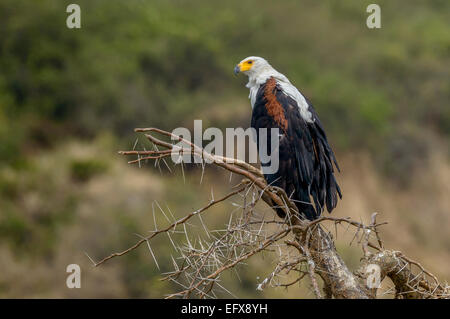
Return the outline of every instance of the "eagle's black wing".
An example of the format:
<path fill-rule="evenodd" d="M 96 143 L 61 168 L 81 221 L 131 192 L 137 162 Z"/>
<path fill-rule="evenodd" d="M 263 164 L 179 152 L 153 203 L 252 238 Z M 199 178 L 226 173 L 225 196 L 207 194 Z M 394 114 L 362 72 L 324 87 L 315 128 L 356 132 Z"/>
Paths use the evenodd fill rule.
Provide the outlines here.
<path fill-rule="evenodd" d="M 337 204 L 337 196 L 342 197 L 340 189 L 335 179 L 333 164 L 339 170 L 334 154 L 328 142 L 322 125 L 315 111 L 308 100 L 308 106 L 314 122 L 307 122 L 301 117 L 297 103 L 283 92 L 273 79 L 269 79 L 266 83 L 261 86 L 258 92 L 252 115 L 252 126 L 257 132 L 257 141 L 259 150 L 259 128 L 268 128 L 267 149 L 270 150 L 270 128 L 279 127 L 279 169 L 275 173 L 265 174 L 266 181 L 271 185 L 283 188 L 295 203 L 302 215 L 311 220 L 319 217 L 325 204 L 329 213 Z M 277 209 L 278 214 L 283 217 L 283 210 Z M 279 115 L 281 110 L 283 114 Z"/>

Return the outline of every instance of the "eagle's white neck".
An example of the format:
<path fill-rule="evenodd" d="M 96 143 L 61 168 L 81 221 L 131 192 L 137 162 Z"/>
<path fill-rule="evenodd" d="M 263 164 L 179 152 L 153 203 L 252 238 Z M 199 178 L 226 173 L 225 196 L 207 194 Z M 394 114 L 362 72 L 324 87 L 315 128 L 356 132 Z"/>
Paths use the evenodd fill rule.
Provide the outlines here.
<path fill-rule="evenodd" d="M 309 110 L 309 106 L 305 98 L 298 90 L 295 86 L 293 86 L 286 76 L 276 71 L 271 65 L 267 65 L 260 69 L 256 72 L 248 72 L 249 81 L 245 86 L 250 89 L 249 100 L 250 98 L 252 109 L 255 104 L 258 91 L 261 85 L 265 83 L 268 79 L 272 77 L 276 80 L 278 84 L 285 94 L 289 96 L 297 102 L 299 109 L 300 114 L 305 121 L 310 122 L 314 122 L 312 114 Z"/>
<path fill-rule="evenodd" d="M 261 85 L 265 83 L 269 78 L 273 77 L 279 82 L 290 83 L 287 77 L 277 71 L 270 65 L 266 65 L 263 69 L 258 70 L 258 72 L 249 72 L 248 76 L 250 81 L 245 86 L 250 89 L 249 97 L 251 101 L 251 105 L 253 109 L 256 100 L 256 96 L 259 89 Z"/>

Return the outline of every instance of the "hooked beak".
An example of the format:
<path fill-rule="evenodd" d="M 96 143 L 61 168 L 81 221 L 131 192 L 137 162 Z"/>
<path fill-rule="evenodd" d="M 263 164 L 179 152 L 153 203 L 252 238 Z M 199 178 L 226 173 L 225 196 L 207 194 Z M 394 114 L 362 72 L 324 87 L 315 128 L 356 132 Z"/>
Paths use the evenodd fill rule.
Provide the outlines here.
<path fill-rule="evenodd" d="M 237 75 L 240 71 L 240 65 L 239 64 L 235 66 L 234 70 L 234 74 Z"/>

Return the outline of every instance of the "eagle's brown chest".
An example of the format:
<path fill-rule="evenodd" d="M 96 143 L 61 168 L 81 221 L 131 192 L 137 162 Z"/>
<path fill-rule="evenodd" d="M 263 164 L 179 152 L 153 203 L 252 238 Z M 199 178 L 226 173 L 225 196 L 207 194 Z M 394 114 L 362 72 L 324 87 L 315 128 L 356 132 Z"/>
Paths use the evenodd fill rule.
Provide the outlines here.
<path fill-rule="evenodd" d="M 264 97 L 266 101 L 265 107 L 268 113 L 274 120 L 279 126 L 281 128 L 286 132 L 288 127 L 288 121 L 287 121 L 283 107 L 277 99 L 276 94 L 276 80 L 272 77 L 266 81 L 264 91 Z"/>

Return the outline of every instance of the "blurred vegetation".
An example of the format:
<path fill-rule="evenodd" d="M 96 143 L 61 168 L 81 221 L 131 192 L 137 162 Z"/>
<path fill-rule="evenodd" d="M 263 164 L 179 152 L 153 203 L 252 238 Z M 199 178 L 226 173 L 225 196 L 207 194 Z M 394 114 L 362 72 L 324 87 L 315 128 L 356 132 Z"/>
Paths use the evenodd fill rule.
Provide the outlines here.
<path fill-rule="evenodd" d="M 112 221 L 105 218 L 95 226 L 113 223 L 122 225 L 119 234 L 129 239 L 114 238 L 103 247 L 93 248 L 99 256 L 133 240 L 125 235 L 142 229 L 141 220 L 123 213 L 141 211 L 151 200 L 131 209 L 127 204 L 128 187 L 121 193 L 100 193 L 105 196 L 118 196 L 124 205 L 92 204 L 84 186 L 101 181 L 115 172 L 115 150 L 134 146 L 133 127 L 155 126 L 170 130 L 178 126 L 192 127 L 194 119 L 202 119 L 205 125 L 224 127 L 248 126 L 251 112 L 243 77 L 235 78 L 232 72 L 234 65 L 248 55 L 264 56 L 277 69 L 284 74 L 313 102 L 338 154 L 370 153 L 378 174 L 404 188 L 414 184 L 413 172 L 428 169 L 430 155 L 437 149 L 443 149 L 448 162 L 450 143 L 450 2 L 445 0 L 413 1 L 377 1 L 382 9 L 382 29 L 370 30 L 365 26 L 367 1 L 305 1 L 214 1 L 154 0 L 150 1 L 86 0 L 77 1 L 82 11 L 82 29 L 69 29 L 65 26 L 69 1 L 49 0 L 1 0 L 0 8 L 0 240 L 22 258 L 56 258 L 63 230 L 84 225 L 80 216 L 86 207 L 111 214 Z M 118 295 L 158 297 L 159 289 L 168 288 L 152 279 L 158 272 L 143 265 L 144 251 L 138 259 L 128 258 L 122 271 L 127 287 L 125 292 L 117 288 Z M 161 182 L 181 190 L 167 200 L 182 210 L 188 202 L 192 209 L 201 202 L 198 191 L 186 192 L 177 179 Z M 86 151 L 86 146 L 74 146 L 73 159 L 64 153 L 72 141 L 94 145 L 97 151 Z M 3 286 L 0 279 L 0 295 L 9 293 Z M 105 233 L 114 234 L 113 226 L 108 226 Z M 159 285 L 154 294 L 148 291 Z M 73 235 L 81 240 L 83 235 Z"/>

